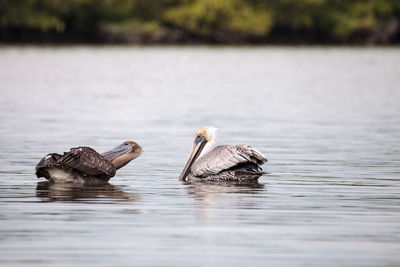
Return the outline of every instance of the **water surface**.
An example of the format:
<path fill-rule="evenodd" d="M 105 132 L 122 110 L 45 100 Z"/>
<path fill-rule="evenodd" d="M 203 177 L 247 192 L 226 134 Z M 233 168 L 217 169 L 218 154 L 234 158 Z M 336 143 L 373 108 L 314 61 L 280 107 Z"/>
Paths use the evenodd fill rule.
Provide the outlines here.
<path fill-rule="evenodd" d="M 400 264 L 400 104 L 400 54 L 398 48 L 331 48 L 127 47 L 0 47 L 0 245 L 0 264 L 6 266 L 61 266 L 82 265 L 89 266 L 154 265 L 163 266 L 256 265 L 349 265 L 394 266 Z M 222 144 L 248 143 L 256 147 L 266 155 L 269 161 L 265 169 L 271 173 L 260 178 L 259 183 L 244 185 L 207 183 L 203 184 L 182 184 L 177 179 L 189 152 L 194 132 L 202 125 L 215 125 L 220 128 L 217 143 Z M 86 145 L 102 152 L 125 140 L 135 140 L 144 148 L 143 155 L 119 171 L 106 187 L 88 187 L 65 185 L 50 185 L 34 176 L 34 166 L 45 153 L 67 151 L 71 146 Z"/>

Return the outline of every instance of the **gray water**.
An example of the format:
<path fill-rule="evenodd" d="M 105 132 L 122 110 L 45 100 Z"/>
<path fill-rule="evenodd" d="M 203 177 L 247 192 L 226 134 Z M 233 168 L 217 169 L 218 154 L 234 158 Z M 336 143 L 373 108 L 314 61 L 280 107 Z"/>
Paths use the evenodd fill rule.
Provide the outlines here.
<path fill-rule="evenodd" d="M 3 47 L 0 51 L 0 263 L 4 266 L 128 266 L 219 266 L 238 265 L 261 266 L 282 265 L 303 266 L 318 265 L 399 266 L 400 260 L 400 50 L 396 48 L 367 48 L 147 47 Z M 190 150 L 193 136 L 197 128 L 205 125 L 219 126 L 217 143 L 222 144 L 248 143 L 262 151 L 269 160 L 264 169 L 271 173 L 260 178 L 258 183 L 246 185 L 209 183 L 183 184 L 177 180 Z M 144 149 L 143 155 L 122 169 L 103 187 L 85 187 L 50 184 L 34 176 L 34 167 L 40 158 L 49 152 L 61 153 L 74 146 L 85 145 L 102 152 L 125 140 L 136 140 Z"/>

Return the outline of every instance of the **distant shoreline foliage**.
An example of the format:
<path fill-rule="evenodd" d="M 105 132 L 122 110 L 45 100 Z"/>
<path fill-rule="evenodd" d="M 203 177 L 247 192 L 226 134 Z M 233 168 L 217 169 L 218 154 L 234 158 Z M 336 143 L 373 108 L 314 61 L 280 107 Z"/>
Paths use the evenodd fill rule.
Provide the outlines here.
<path fill-rule="evenodd" d="M 67 0 L 0 0 L 0 41 L 5 42 L 103 42 L 126 43 L 297 43 L 374 43 L 384 44 L 400 42 L 400 0 L 394 0 Z"/>

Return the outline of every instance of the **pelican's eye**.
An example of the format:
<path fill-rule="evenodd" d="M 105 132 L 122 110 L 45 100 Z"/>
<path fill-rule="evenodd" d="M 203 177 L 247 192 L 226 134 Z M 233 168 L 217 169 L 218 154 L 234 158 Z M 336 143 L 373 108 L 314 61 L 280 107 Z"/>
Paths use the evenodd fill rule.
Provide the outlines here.
<path fill-rule="evenodd" d="M 202 135 L 198 135 L 195 140 L 196 145 L 197 144 L 205 139 L 204 138 Z"/>

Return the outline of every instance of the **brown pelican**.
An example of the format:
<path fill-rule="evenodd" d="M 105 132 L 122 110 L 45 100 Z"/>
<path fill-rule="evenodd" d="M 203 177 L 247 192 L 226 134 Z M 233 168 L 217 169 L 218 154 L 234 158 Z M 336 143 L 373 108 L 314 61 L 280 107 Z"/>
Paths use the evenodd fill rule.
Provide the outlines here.
<path fill-rule="evenodd" d="M 180 181 L 199 180 L 205 180 L 245 181 L 257 180 L 261 175 L 265 174 L 260 166 L 268 160 L 257 150 L 249 145 L 223 145 L 213 148 L 215 141 L 217 128 L 213 127 L 201 127 L 196 133 L 194 137 L 194 141 L 191 152 L 179 178 Z"/>
<path fill-rule="evenodd" d="M 93 184 L 106 184 L 110 178 L 114 176 L 117 170 L 127 164 L 132 160 L 140 156 L 142 149 L 136 142 L 130 141 L 125 141 L 120 145 L 107 152 L 100 154 L 90 147 L 81 147 L 71 148 L 69 152 L 66 152 L 62 155 L 54 153 L 51 153 L 42 158 L 36 166 L 36 173 L 37 177 L 44 177 L 51 182 L 78 183 Z"/>

